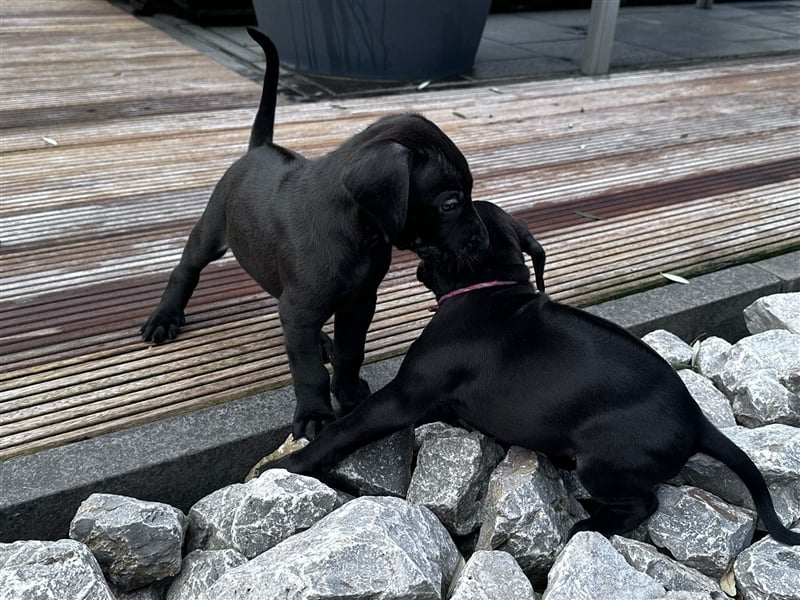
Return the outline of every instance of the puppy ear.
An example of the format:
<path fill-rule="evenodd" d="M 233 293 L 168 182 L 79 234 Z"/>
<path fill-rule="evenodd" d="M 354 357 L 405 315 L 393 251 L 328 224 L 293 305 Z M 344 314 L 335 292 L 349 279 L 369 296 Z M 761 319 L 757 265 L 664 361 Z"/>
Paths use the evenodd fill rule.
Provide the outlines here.
<path fill-rule="evenodd" d="M 534 268 L 537 289 L 541 292 L 545 292 L 544 277 L 544 271 L 546 256 L 544 249 L 528 230 L 527 225 L 518 219 L 514 219 L 514 226 L 518 236 L 521 250 L 531 256 Z"/>
<path fill-rule="evenodd" d="M 430 268 L 425 261 L 420 261 L 417 268 L 416 273 L 416 277 L 419 282 L 429 289 L 433 290 L 433 275 Z"/>
<path fill-rule="evenodd" d="M 534 268 L 537 289 L 541 292 L 545 292 L 544 275 L 544 271 L 546 256 L 544 249 L 538 241 L 529 233 L 523 244 L 522 248 L 527 254 L 531 256 Z"/>
<path fill-rule="evenodd" d="M 366 146 L 354 156 L 342 174 L 342 181 L 347 192 L 351 195 L 355 202 L 376 219 L 389 240 L 395 239 L 404 226 L 407 213 L 410 179 L 408 149 L 396 142 L 379 142 Z"/>

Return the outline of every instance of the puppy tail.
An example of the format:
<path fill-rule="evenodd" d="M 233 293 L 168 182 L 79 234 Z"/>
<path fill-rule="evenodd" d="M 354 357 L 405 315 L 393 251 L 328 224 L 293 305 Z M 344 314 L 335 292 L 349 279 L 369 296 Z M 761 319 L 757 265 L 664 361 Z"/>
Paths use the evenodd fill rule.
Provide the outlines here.
<path fill-rule="evenodd" d="M 247 28 L 250 37 L 259 44 L 264 52 L 266 60 L 266 68 L 259 107 L 252 127 L 249 143 L 249 150 L 272 142 L 273 137 L 275 114 L 277 99 L 277 90 L 279 74 L 279 59 L 277 50 L 270 38 L 254 28 Z"/>
<path fill-rule="evenodd" d="M 706 422 L 701 437 L 698 450 L 718 460 L 730 468 L 742 481 L 748 489 L 753 499 L 758 515 L 762 520 L 769 534 L 776 540 L 788 545 L 800 545 L 800 533 L 793 532 L 784 526 L 775 512 L 774 505 L 764 478 L 747 454 L 710 423 Z"/>

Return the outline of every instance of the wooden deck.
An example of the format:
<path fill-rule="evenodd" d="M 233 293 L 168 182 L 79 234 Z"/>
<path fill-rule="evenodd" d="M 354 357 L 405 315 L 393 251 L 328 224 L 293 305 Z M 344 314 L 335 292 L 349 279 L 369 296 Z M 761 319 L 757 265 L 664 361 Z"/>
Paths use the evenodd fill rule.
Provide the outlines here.
<path fill-rule="evenodd" d="M 221 173 L 244 151 L 260 88 L 101 0 L 4 0 L 0 9 L 1 147 L 0 204 L 0 460 L 199 408 L 288 383 L 289 378 L 274 301 L 260 290 L 229 256 L 208 268 L 187 310 L 188 325 L 176 341 L 153 348 L 139 341 L 138 328 L 158 299 L 188 233 Z M 548 252 L 548 289 L 557 300 L 584 305 L 665 282 L 659 272 L 690 275 L 800 247 L 800 175 L 798 95 L 800 68 L 788 58 L 715 66 L 514 84 L 495 89 L 477 88 L 347 100 L 345 107 L 322 103 L 279 106 L 275 140 L 308 155 L 322 154 L 389 111 L 419 111 L 438 123 L 465 152 L 475 175 L 475 198 L 490 200 L 526 219 Z M 402 353 L 429 319 L 430 294 L 414 281 L 415 257 L 399 251 L 380 292 L 378 311 L 368 339 L 368 360 Z"/>

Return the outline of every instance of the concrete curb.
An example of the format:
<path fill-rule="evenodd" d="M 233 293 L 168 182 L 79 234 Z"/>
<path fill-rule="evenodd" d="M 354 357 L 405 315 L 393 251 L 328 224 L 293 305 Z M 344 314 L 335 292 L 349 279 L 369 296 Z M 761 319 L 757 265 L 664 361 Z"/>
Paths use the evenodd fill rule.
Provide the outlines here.
<path fill-rule="evenodd" d="M 200 498 L 230 483 L 241 482 L 251 466 L 285 439 L 294 409 L 294 397 L 290 386 L 210 408 L 2 462 L 0 466 L 0 543 L 24 539 L 56 539 L 68 537 L 68 525 L 80 502 L 93 492 L 106 492 L 165 502 L 186 511 Z M 590 307 L 589 311 L 618 323 L 640 336 L 654 329 L 665 328 L 689 342 L 701 335 L 716 335 L 732 341 L 747 334 L 741 310 L 757 298 L 776 292 L 800 291 L 800 250 L 781 256 L 696 277 L 688 284 L 672 284 Z M 383 386 L 395 375 L 402 356 L 364 366 L 364 374 L 374 391 Z"/>

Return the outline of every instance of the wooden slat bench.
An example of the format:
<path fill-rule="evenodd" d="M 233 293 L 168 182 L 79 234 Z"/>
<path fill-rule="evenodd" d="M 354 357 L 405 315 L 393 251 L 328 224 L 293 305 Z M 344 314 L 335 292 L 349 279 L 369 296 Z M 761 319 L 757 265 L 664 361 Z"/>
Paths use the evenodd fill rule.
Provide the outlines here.
<path fill-rule="evenodd" d="M 138 327 L 155 305 L 189 231 L 224 169 L 244 151 L 260 88 L 100 0 L 42 1 L 6 0 L 0 8 L 0 76 L 3 80 L 0 217 L 0 460 L 283 386 L 289 377 L 274 300 L 261 291 L 229 256 L 208 268 L 188 308 L 188 325 L 176 341 L 152 348 L 139 340 Z M 475 174 L 475 198 L 494 201 L 527 221 L 548 252 L 547 286 L 554 298 L 581 306 L 659 284 L 665 271 L 686 276 L 798 248 L 800 211 L 797 102 L 800 70 L 791 59 L 766 59 L 704 67 L 616 75 L 605 79 L 578 78 L 348 100 L 344 104 L 281 104 L 275 140 L 310 156 L 323 154 L 380 116 L 393 111 L 419 111 L 438 123 L 464 151 Z M 415 257 L 398 251 L 380 291 L 378 310 L 368 338 L 368 361 L 402 353 L 429 319 L 430 294 L 414 280 Z"/>

